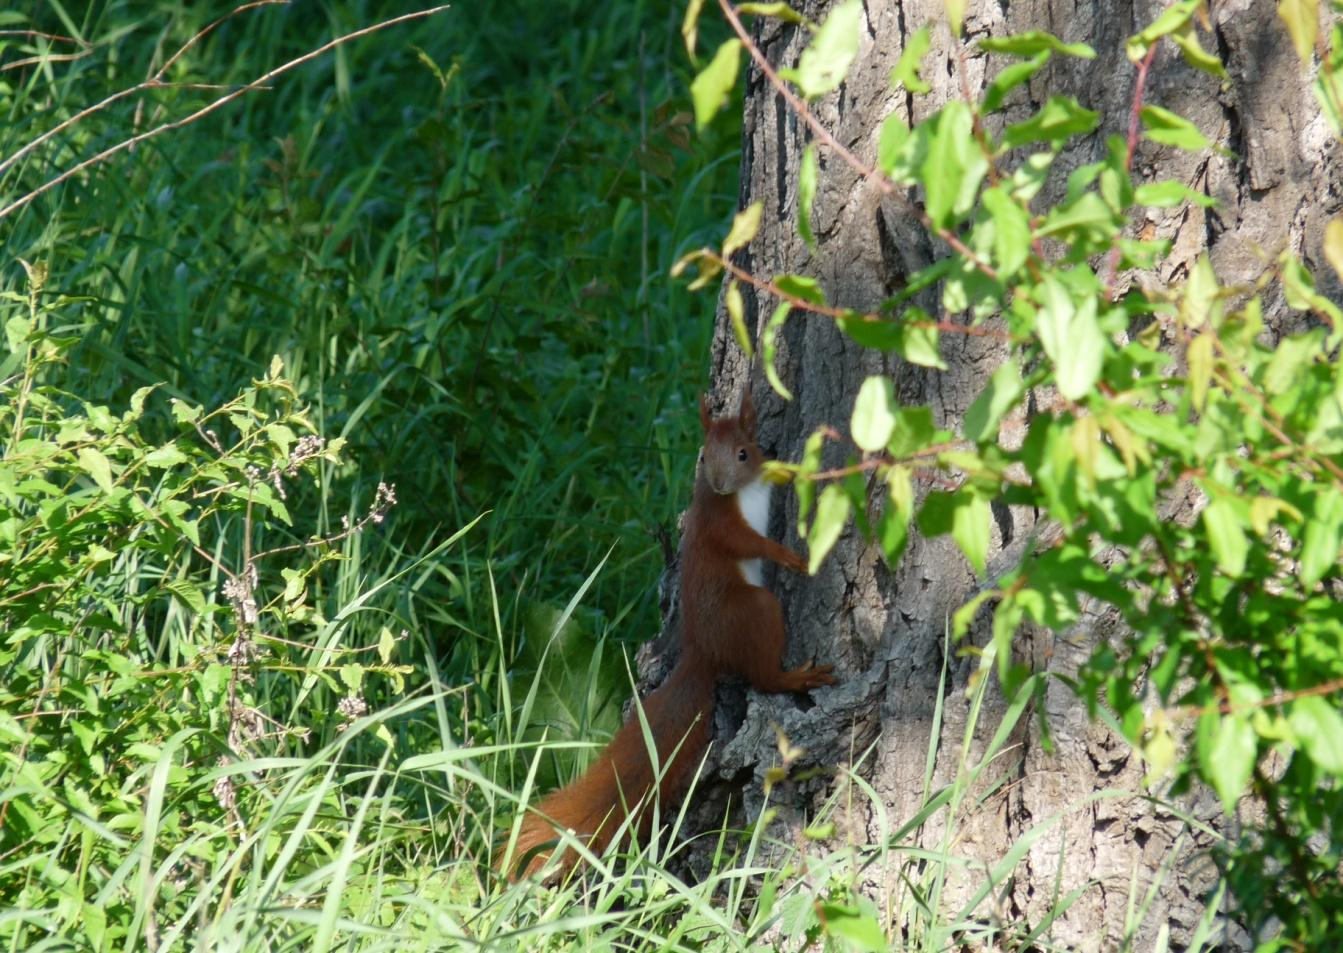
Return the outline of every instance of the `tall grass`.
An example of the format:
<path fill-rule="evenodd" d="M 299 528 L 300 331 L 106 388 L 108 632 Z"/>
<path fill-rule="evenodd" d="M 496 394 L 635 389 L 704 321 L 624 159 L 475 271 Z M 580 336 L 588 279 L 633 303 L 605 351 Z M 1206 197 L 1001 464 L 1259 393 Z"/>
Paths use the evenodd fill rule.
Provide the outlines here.
<path fill-rule="evenodd" d="M 735 203 L 735 129 L 688 137 L 678 4 L 647 1 L 613 7 L 559 0 L 547 4 L 467 5 L 350 43 L 212 114 L 88 170 L 0 221 L 5 393 L 41 397 L 41 414 L 0 416 L 0 637 L 3 674 L 0 858 L 0 936 L 11 949 L 749 949 L 781 943 L 879 944 L 881 924 L 914 950 L 971 942 L 1048 945 L 1047 922 L 1029 936 L 984 914 L 1016 862 L 1005 862 L 951 920 L 938 907 L 943 883 L 959 866 L 955 818 L 985 767 L 1004 757 L 1017 705 L 981 759 L 963 755 L 955 785 L 933 790 L 930 751 L 923 809 L 911 819 L 888 819 L 855 768 L 813 827 L 821 833 L 843 798 L 870 798 L 883 827 L 876 844 L 781 840 L 766 817 L 749 831 L 717 832 L 717 864 L 693 883 L 680 879 L 681 817 L 631 865 L 603 859 L 555 890 L 497 884 L 487 861 L 521 802 L 578 771 L 617 721 L 629 688 L 625 651 L 657 629 L 658 542 L 687 500 L 711 315 L 664 276 L 679 253 L 718 234 Z M 141 82 L 227 7 L 126 1 L 13 15 L 0 39 L 0 156 L 9 155 L 90 104 Z M 244 10 L 187 50 L 164 75 L 171 84 L 114 102 L 0 172 L 3 205 L 148 125 L 176 118 L 284 61 L 404 8 L 366 1 Z M 284 467 L 307 426 L 332 442 L 278 500 L 248 468 Z M 260 622 L 247 622 L 228 593 L 261 552 L 315 537 L 328 540 L 256 561 Z M 168 513 L 170 499 L 190 500 L 195 529 L 126 507 L 126 488 Z M 877 873 L 898 886 L 894 909 L 877 912 L 858 887 Z M 16 567 L 39 567 L 69 589 L 14 588 Z M 380 523 L 367 510 L 380 482 L 395 483 L 399 502 Z M 936 850 L 918 846 L 933 818 L 945 835 Z M 90 517 L 82 527 L 52 517 L 74 506 Z M 46 266 L 41 290 L 20 260 Z M 109 490 L 90 450 L 110 460 Z M 25 495 L 7 474 L 44 484 Z"/>

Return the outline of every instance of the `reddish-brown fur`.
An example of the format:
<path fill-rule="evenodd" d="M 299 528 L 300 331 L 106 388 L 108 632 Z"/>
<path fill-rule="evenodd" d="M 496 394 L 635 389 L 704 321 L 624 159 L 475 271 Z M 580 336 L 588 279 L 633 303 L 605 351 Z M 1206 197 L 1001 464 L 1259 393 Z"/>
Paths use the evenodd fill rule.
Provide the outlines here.
<path fill-rule="evenodd" d="M 772 592 L 747 582 L 739 565 L 743 559 L 764 558 L 801 573 L 807 564 L 798 553 L 757 533 L 742 516 L 737 493 L 759 478 L 764 459 L 755 441 L 756 414 L 747 391 L 736 416 L 712 420 L 705 400 L 700 401 L 705 440 L 691 506 L 686 517 L 682 545 L 680 603 L 683 628 L 680 659 L 665 683 L 641 703 L 663 770 L 657 794 L 665 800 L 680 795 L 708 745 L 718 676 L 740 675 L 764 693 L 800 692 L 836 682 L 828 665 L 781 670 L 785 633 L 781 609 Z M 543 867 L 559 828 L 574 831 L 598 854 L 607 846 L 630 812 L 636 812 L 630 829 L 646 834 L 652 818 L 648 807 L 655 776 L 637 711 L 623 726 L 595 764 L 575 782 L 550 794 L 524 818 L 511 855 L 509 875 L 528 875 Z M 575 862 L 572 851 L 563 858 L 563 867 Z"/>

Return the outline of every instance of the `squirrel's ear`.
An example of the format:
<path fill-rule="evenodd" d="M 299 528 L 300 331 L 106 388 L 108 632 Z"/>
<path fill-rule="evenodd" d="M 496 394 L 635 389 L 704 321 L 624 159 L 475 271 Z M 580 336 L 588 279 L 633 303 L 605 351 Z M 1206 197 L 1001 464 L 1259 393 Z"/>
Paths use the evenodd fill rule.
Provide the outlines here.
<path fill-rule="evenodd" d="M 709 404 L 709 397 L 707 392 L 701 394 L 700 399 L 700 419 L 703 429 L 706 433 L 709 431 L 712 420 Z"/>
<path fill-rule="evenodd" d="M 744 388 L 740 400 L 738 418 L 741 428 L 749 433 L 754 434 L 756 426 L 756 411 L 752 400 L 749 381 Z"/>

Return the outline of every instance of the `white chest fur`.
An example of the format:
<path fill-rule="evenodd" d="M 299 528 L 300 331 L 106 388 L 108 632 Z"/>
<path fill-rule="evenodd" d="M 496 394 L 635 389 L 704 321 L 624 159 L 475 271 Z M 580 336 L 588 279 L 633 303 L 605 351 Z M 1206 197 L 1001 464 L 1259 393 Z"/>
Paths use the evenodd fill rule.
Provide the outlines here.
<path fill-rule="evenodd" d="M 737 496 L 738 507 L 743 518 L 751 528 L 761 535 L 767 535 L 770 506 L 771 487 L 761 479 L 757 480 L 738 491 Z M 752 585 L 763 586 L 763 560 L 757 558 L 739 561 L 739 566 L 745 580 Z"/>

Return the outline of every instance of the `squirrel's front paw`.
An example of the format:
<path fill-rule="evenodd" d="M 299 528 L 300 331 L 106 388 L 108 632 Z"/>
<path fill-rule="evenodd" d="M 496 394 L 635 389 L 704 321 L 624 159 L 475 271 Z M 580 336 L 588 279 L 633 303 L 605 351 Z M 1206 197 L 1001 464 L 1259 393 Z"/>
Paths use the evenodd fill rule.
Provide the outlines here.
<path fill-rule="evenodd" d="M 784 567 L 798 573 L 806 574 L 808 566 L 807 559 L 799 553 L 788 548 L 787 556 L 783 562 Z"/>

